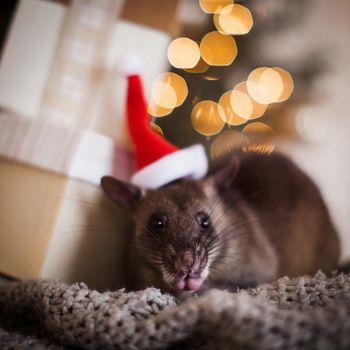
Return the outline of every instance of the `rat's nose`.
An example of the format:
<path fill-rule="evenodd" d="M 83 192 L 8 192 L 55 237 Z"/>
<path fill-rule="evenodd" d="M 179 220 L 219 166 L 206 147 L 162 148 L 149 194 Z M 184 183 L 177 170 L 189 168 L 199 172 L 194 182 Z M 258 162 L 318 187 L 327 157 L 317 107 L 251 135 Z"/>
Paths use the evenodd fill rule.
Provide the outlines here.
<path fill-rule="evenodd" d="M 179 273 L 180 274 L 182 273 L 187 274 L 194 264 L 195 260 L 193 255 L 191 251 L 186 251 L 179 253 L 175 262 L 175 268 Z"/>
<path fill-rule="evenodd" d="M 192 277 L 198 277 L 200 274 L 200 261 L 189 251 L 184 251 L 186 252 L 179 253 L 177 258 L 174 263 L 175 270 L 180 280 L 181 279 L 185 279 L 187 276 Z"/>
<path fill-rule="evenodd" d="M 200 258 L 195 256 L 195 254 L 191 251 L 185 251 L 179 253 L 174 263 L 175 266 L 174 266 L 179 275 L 182 274 L 197 273 L 200 268 L 201 263 Z"/>
<path fill-rule="evenodd" d="M 179 254 L 175 264 L 176 271 L 178 276 L 175 283 L 176 288 L 181 289 L 197 290 L 201 285 L 203 281 L 201 277 L 200 265 L 200 261 L 197 260 L 190 251 L 186 251 Z"/>

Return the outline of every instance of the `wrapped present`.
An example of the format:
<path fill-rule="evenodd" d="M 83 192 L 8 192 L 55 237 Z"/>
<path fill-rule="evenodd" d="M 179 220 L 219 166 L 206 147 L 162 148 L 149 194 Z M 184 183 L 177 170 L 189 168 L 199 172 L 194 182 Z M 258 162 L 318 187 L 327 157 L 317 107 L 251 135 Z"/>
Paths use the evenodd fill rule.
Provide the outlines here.
<path fill-rule="evenodd" d="M 159 17 L 172 16 L 178 1 L 157 1 L 164 16 L 149 10 L 147 23 L 133 17 L 135 1 L 100 0 L 74 0 L 68 7 L 54 2 L 35 0 L 20 0 L 8 34 L 0 66 L 0 188 L 2 196 L 0 215 L 0 272 L 17 278 L 56 277 L 69 282 L 81 280 L 96 288 L 115 288 L 122 285 L 124 266 L 125 242 L 129 236 L 130 220 L 124 213 L 116 208 L 103 196 L 98 183 L 103 175 L 112 175 L 124 180 L 129 180 L 134 169 L 134 158 L 124 118 L 126 85 L 125 78 L 117 76 L 117 60 L 124 51 L 135 51 L 144 59 L 146 68 L 143 76 L 147 94 L 151 82 L 156 75 L 167 69 L 166 52 L 175 21 L 156 20 Z"/>

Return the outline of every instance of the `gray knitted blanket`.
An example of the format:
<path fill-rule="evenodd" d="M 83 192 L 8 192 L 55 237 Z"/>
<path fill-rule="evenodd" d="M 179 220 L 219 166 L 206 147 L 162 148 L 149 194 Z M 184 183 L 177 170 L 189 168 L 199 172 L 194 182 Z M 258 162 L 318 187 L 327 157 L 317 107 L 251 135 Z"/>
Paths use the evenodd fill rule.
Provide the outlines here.
<path fill-rule="evenodd" d="M 267 284 L 254 289 L 233 293 L 217 290 L 213 290 L 202 296 L 179 303 L 172 297 L 152 288 L 137 292 L 128 293 L 123 290 L 101 293 L 89 289 L 82 282 L 70 286 L 57 281 L 47 280 L 32 280 L 20 282 L 0 282 L 0 349 L 61 349 L 65 348 L 102 349 L 312 349 L 350 349 L 350 275 L 341 273 L 326 276 L 320 272 L 313 277 L 304 277 L 293 279 L 283 278 L 272 284 Z"/>

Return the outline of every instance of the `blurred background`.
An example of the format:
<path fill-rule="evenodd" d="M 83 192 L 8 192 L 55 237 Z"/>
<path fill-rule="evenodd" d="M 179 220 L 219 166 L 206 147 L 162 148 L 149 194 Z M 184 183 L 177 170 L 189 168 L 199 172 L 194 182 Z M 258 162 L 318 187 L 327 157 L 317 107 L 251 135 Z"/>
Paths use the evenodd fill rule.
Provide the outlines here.
<path fill-rule="evenodd" d="M 2 0 L 0 4 L 0 157 L 0 272 L 11 277 L 56 277 L 69 281 L 82 280 L 97 288 L 114 288 L 122 285 L 124 253 L 123 244 L 127 240 L 130 221 L 119 209 L 113 207 L 100 193 L 99 178 L 106 173 L 127 180 L 133 172 L 133 151 L 124 122 L 126 81 L 118 75 L 118 59 L 124 52 L 133 51 L 141 55 L 145 66 L 143 78 L 152 127 L 177 146 L 184 147 L 198 142 L 204 145 L 211 159 L 228 149 L 246 142 L 268 153 L 275 149 L 286 153 L 310 175 L 320 188 L 342 240 L 342 261 L 350 258 L 350 139 L 348 135 L 350 128 L 350 66 L 350 2 L 346 0 L 309 0 L 305 1 L 271 0 L 159 0 L 17 0 Z"/>

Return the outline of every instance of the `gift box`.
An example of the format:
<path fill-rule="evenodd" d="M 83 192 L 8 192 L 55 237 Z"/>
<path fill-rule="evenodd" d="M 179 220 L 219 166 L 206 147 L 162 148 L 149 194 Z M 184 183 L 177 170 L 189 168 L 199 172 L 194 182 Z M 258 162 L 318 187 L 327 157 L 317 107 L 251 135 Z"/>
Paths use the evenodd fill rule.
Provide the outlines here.
<path fill-rule="evenodd" d="M 115 288 L 123 286 L 125 243 L 130 235 L 131 222 L 129 216 L 106 199 L 99 186 L 102 175 L 111 175 L 127 181 L 134 170 L 133 150 L 130 145 L 124 117 L 126 86 L 125 79 L 117 74 L 118 56 L 127 51 L 134 51 L 144 59 L 146 69 L 143 76 L 147 95 L 153 77 L 167 69 L 166 50 L 176 23 L 173 14 L 178 1 L 158 1 L 159 11 L 148 11 L 146 23 L 135 16 L 136 1 L 103 0 L 98 2 L 90 0 L 75 0 L 69 5 L 41 0 L 20 0 L 7 36 L 0 67 L 0 188 L 2 199 L 0 214 L 0 272 L 18 278 L 51 277 L 70 282 L 81 280 L 98 289 Z M 171 21 L 163 21 L 165 16 L 172 17 Z"/>

